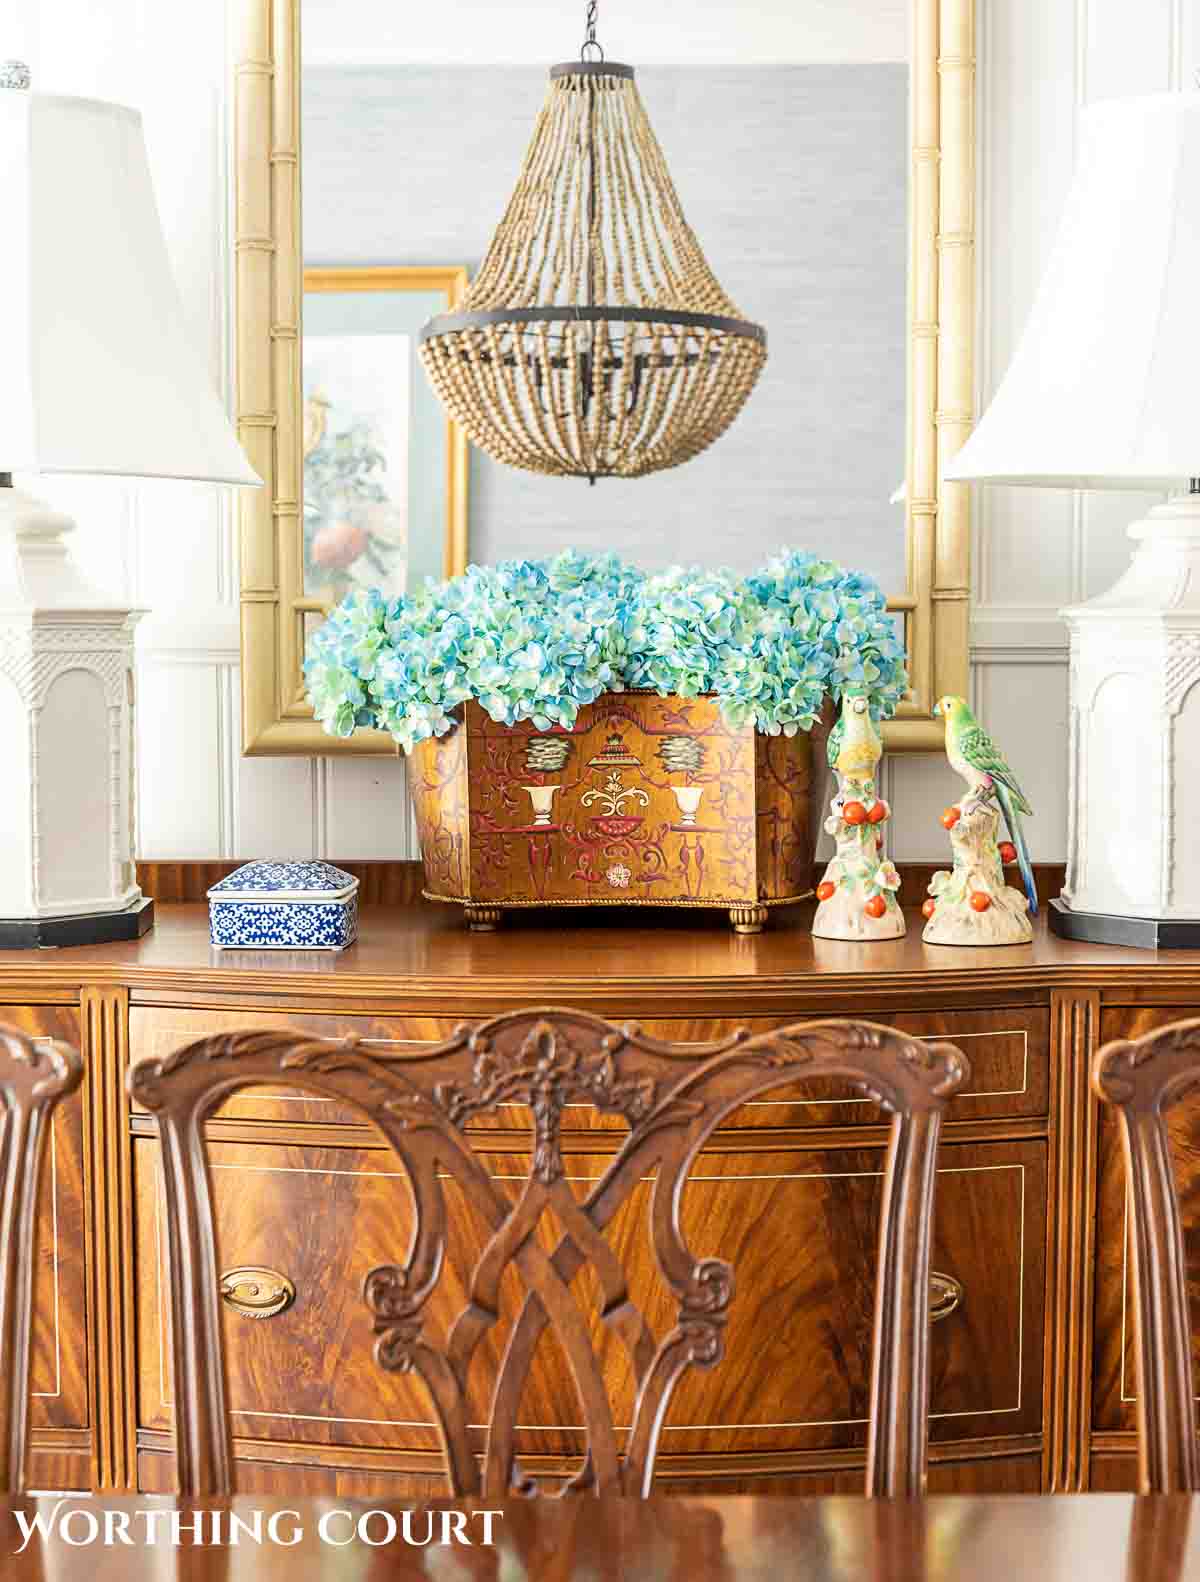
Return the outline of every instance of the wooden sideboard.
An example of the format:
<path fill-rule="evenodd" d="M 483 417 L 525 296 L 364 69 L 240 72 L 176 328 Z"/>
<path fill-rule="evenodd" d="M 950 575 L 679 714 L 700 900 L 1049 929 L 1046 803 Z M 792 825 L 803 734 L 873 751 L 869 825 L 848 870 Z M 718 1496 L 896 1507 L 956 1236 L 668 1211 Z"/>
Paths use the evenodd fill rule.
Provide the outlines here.
<path fill-rule="evenodd" d="M 125 1066 L 213 1030 L 284 1025 L 319 1034 L 359 1033 L 404 1056 L 467 1022 L 531 1004 L 583 1007 L 674 1040 L 711 1040 L 742 1024 L 758 1031 L 811 1016 L 860 1015 L 959 1042 L 972 1061 L 972 1082 L 951 1104 L 941 1143 L 933 1264 L 939 1275 L 932 1353 L 931 1488 L 950 1492 L 1132 1487 L 1134 1383 L 1124 1186 L 1114 1129 L 1089 1095 L 1087 1065 L 1097 1043 L 1200 1012 L 1200 952 L 1151 954 L 1058 941 L 1041 931 L 1031 946 L 976 951 L 922 946 L 917 916 L 906 940 L 862 947 L 810 939 L 805 908 L 781 911 L 763 936 L 733 937 L 720 919 L 668 913 L 655 920 L 518 918 L 495 936 L 466 933 L 456 911 L 425 905 L 364 908 L 361 943 L 343 955 L 211 951 L 202 906 L 160 904 L 156 930 L 131 944 L 0 955 L 0 1016 L 36 1034 L 78 1041 L 87 1059 L 86 1087 L 56 1118 L 41 1222 L 31 1477 L 36 1487 L 166 1490 L 173 1484 L 161 1196 L 154 1125 L 126 1099 Z M 745 1107 L 711 1140 L 687 1187 L 684 1218 L 695 1251 L 735 1258 L 740 1275 L 725 1363 L 679 1388 L 658 1464 L 662 1487 L 681 1491 L 812 1492 L 858 1488 L 863 1454 L 877 1203 L 887 1125 L 874 1105 L 845 1090 L 806 1084 Z M 441 1490 L 435 1439 L 417 1383 L 377 1369 L 359 1286 L 365 1269 L 405 1253 L 410 1207 L 399 1165 L 370 1127 L 330 1102 L 276 1088 L 239 1094 L 209 1124 L 222 1268 L 273 1269 L 295 1288 L 292 1303 L 268 1319 L 225 1311 L 241 1489 L 402 1497 Z M 523 1459 L 549 1476 L 575 1466 L 578 1417 L 562 1361 L 548 1344 L 524 1403 Z M 1174 1135 L 1200 1304 L 1200 1098 L 1179 1106 Z M 595 1177 L 614 1145 L 613 1119 L 578 1109 L 564 1139 L 573 1177 Z M 518 1113 L 486 1119 L 486 1152 L 498 1180 L 515 1174 L 529 1140 Z M 482 1232 L 463 1208 L 445 1279 L 457 1285 Z M 648 1254 L 633 1291 L 653 1321 L 667 1313 Z M 609 1375 L 618 1402 L 631 1387 L 615 1353 Z M 515 1271 L 504 1288 L 509 1312 L 520 1298 Z"/>

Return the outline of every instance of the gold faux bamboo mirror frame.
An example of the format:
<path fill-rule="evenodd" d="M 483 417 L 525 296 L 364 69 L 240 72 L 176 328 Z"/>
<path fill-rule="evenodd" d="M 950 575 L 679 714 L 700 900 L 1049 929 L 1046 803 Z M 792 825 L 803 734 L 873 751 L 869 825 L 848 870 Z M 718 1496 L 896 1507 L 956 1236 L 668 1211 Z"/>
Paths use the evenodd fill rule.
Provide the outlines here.
<path fill-rule="evenodd" d="M 337 740 L 323 733 L 303 699 L 298 668 L 298 622 L 302 621 L 302 395 L 300 328 L 303 276 L 300 218 L 300 0 L 235 0 L 236 413 L 241 441 L 266 488 L 239 492 L 243 751 L 248 754 L 395 753 L 391 739 L 375 731 Z M 968 691 L 969 485 L 941 481 L 942 468 L 965 440 L 973 423 L 975 296 L 975 0 L 911 0 L 908 341 L 906 466 L 907 588 L 888 602 L 904 618 L 913 687 L 884 733 L 889 751 L 940 749 L 943 733 L 931 710 L 939 695 Z"/>

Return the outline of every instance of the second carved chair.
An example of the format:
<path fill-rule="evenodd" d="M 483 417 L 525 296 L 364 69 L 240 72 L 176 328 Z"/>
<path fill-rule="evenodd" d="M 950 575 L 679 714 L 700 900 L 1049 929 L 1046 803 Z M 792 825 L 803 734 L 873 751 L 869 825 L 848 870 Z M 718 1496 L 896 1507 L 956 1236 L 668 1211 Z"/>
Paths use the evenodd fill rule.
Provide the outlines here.
<path fill-rule="evenodd" d="M 1109 1042 L 1096 1053 L 1092 1071 L 1093 1088 L 1117 1113 L 1125 1163 L 1134 1270 L 1139 1484 L 1141 1493 L 1175 1493 L 1200 1491 L 1200 1465 L 1191 1359 L 1191 1328 L 1185 1253 L 1177 1193 L 1173 1177 L 1166 1110 L 1188 1091 L 1200 1086 L 1200 1019 L 1171 1024 L 1138 1040 Z"/>
<path fill-rule="evenodd" d="M 867 1461 L 867 1493 L 912 1496 L 924 1488 L 928 1407 L 929 1261 L 936 1149 L 943 1109 L 969 1073 L 961 1052 L 862 1021 L 816 1022 L 710 1045 L 669 1045 L 574 1010 L 533 1010 L 502 1016 L 409 1058 L 381 1057 L 358 1045 L 268 1032 L 213 1036 L 130 1071 L 131 1094 L 157 1116 L 162 1152 L 170 1269 L 178 1479 L 183 1496 L 225 1496 L 233 1487 L 216 1252 L 203 1137 L 205 1118 L 238 1088 L 281 1082 L 351 1104 L 374 1123 L 403 1163 L 412 1192 L 414 1221 L 406 1259 L 368 1273 L 363 1290 L 382 1369 L 419 1374 L 437 1420 L 452 1495 L 494 1498 L 535 1490 L 518 1467 L 515 1444 L 518 1407 L 540 1338 L 552 1328 L 565 1353 L 584 1416 L 590 1448 L 583 1471 L 567 1488 L 636 1495 L 650 1493 L 657 1447 L 675 1386 L 688 1368 L 717 1365 L 734 1290 L 734 1270 L 720 1258 L 695 1258 L 680 1231 L 680 1199 L 689 1170 L 714 1129 L 739 1106 L 775 1087 L 810 1076 L 846 1078 L 893 1112 L 880 1225 Z M 658 1268 L 677 1305 L 672 1328 L 657 1339 L 630 1294 L 626 1270 L 605 1232 L 637 1186 L 652 1175 L 648 1227 Z M 427 1307 L 445 1266 L 448 1214 L 442 1180 L 449 1176 L 487 1226 L 489 1241 L 467 1280 L 467 1301 L 445 1336 L 428 1333 Z M 565 1175 L 559 1140 L 563 1107 L 580 1102 L 622 1117 L 629 1134 L 585 1196 L 577 1197 Z M 502 1193 L 473 1149 L 468 1124 L 499 1106 L 525 1105 L 532 1116 L 531 1163 L 513 1201 Z M 483 1446 L 473 1444 L 468 1424 L 468 1381 L 482 1341 L 497 1320 L 501 1277 L 515 1264 L 526 1293 L 497 1370 Z M 599 1283 L 602 1322 L 628 1352 L 637 1385 L 632 1422 L 622 1444 L 588 1322 L 570 1284 L 587 1265 Z M 548 1217 L 557 1237 L 549 1249 L 537 1232 Z"/>
<path fill-rule="evenodd" d="M 23 1491 L 29 1412 L 30 1348 L 36 1263 L 35 1231 L 42 1162 L 49 1126 L 56 1103 L 81 1084 L 83 1063 L 76 1050 L 48 1039 L 33 1041 L 14 1028 L 0 1027 L 0 1434 L 0 1495 L 11 1496 Z"/>

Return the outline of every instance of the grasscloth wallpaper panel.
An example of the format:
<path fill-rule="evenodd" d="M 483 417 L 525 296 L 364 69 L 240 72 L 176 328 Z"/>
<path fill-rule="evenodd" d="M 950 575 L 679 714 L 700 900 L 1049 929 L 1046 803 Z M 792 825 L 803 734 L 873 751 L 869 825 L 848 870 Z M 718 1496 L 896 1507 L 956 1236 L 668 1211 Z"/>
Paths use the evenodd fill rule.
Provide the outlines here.
<path fill-rule="evenodd" d="M 767 326 L 771 356 L 759 387 L 733 429 L 711 450 L 683 468 L 635 481 L 550 480 L 504 468 L 477 452 L 472 455 L 470 553 L 477 560 L 551 554 L 568 542 L 586 548 L 612 547 L 654 567 L 684 561 L 723 562 L 747 570 L 784 542 L 815 548 L 872 571 L 891 593 L 905 585 L 903 511 L 887 502 L 904 471 L 907 118 L 908 71 L 902 64 L 857 65 L 640 69 L 638 83 L 690 222 L 722 284 L 746 314 Z M 302 126 L 305 260 L 307 264 L 466 263 L 472 274 L 511 190 L 546 86 L 540 68 L 314 67 L 304 71 Z"/>

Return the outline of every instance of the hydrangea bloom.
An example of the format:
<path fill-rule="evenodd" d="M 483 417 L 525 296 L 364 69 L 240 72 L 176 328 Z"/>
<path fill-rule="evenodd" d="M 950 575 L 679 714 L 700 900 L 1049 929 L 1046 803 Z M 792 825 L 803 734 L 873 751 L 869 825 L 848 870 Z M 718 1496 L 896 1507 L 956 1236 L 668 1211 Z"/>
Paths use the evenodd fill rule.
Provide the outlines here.
<path fill-rule="evenodd" d="M 367 689 L 382 655 L 389 652 L 386 625 L 388 610 L 379 591 L 354 591 L 341 602 L 310 638 L 304 669 L 308 694 L 316 716 L 330 735 L 349 737 L 357 727 L 377 725 L 376 711 Z"/>
<path fill-rule="evenodd" d="M 848 684 L 866 684 L 870 689 L 871 712 L 875 719 L 890 717 L 907 687 L 904 653 L 881 591 L 872 579 L 810 553 L 784 549 L 745 582 L 751 605 L 748 641 L 731 659 L 717 686 L 726 717 L 737 726 L 753 721 L 760 732 L 791 735 L 811 727 L 827 695 L 838 702 Z"/>
<path fill-rule="evenodd" d="M 574 725 L 579 709 L 605 692 L 641 687 L 666 695 L 718 694 L 728 723 L 775 734 L 809 729 L 828 695 L 837 700 L 848 683 L 867 684 L 876 718 L 891 715 L 906 685 L 902 650 L 875 582 L 805 552 L 783 551 L 758 573 L 742 581 L 726 571 L 675 568 L 648 578 L 613 555 L 590 556 L 568 549 L 550 561 L 508 561 L 493 567 L 471 566 L 464 575 L 389 602 L 376 592 L 351 594 L 311 638 L 304 672 L 314 711 L 329 733 L 344 736 L 363 725 L 386 729 L 404 748 L 453 728 L 456 706 L 473 697 L 498 724 L 531 720 L 538 730 Z"/>
<path fill-rule="evenodd" d="M 748 588 L 728 571 L 676 567 L 645 579 L 630 606 L 626 632 L 626 682 L 631 687 L 688 697 L 717 690 L 722 676 L 747 642 Z"/>

